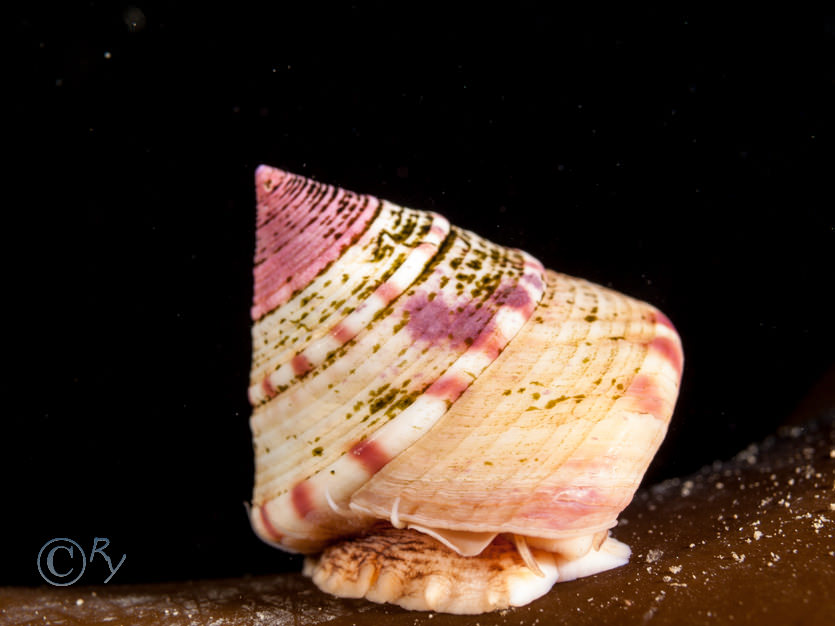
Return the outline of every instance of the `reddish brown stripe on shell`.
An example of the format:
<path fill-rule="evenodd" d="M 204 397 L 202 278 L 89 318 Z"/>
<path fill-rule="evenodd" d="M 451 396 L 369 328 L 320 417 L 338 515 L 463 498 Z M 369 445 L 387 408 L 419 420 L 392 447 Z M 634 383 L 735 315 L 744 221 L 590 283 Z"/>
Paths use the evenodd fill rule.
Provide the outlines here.
<path fill-rule="evenodd" d="M 683 363 L 683 355 L 680 347 L 678 343 L 667 337 L 657 337 L 650 343 L 649 350 L 658 353 L 673 366 L 678 376 L 681 376 Z"/>
<path fill-rule="evenodd" d="M 350 328 L 341 323 L 339 323 L 331 330 L 331 334 L 340 344 L 344 344 L 348 342 L 355 334 Z"/>
<path fill-rule="evenodd" d="M 298 378 L 303 376 L 313 368 L 308 358 L 303 354 L 297 354 L 292 358 L 291 363 L 294 373 Z"/>
<path fill-rule="evenodd" d="M 422 242 L 417 246 L 416 250 L 420 250 L 422 252 L 427 253 L 433 257 L 437 250 L 438 246 L 435 244 L 427 242 Z M 437 227 L 433 227 L 433 229 Z"/>
<path fill-rule="evenodd" d="M 659 311 L 655 311 L 653 315 L 653 321 L 658 324 L 665 326 L 677 333 L 676 329 L 670 319 L 663 313 Z"/>
<path fill-rule="evenodd" d="M 495 360 L 507 344 L 508 340 L 498 328 L 488 328 L 485 332 L 481 333 L 473 344 L 473 348 L 480 350 L 491 360 Z"/>
<path fill-rule="evenodd" d="M 425 392 L 426 394 L 446 399 L 451 402 L 455 401 L 471 383 L 473 381 L 468 377 L 463 377 L 452 374 L 443 376 L 435 381 Z"/>
<path fill-rule="evenodd" d="M 401 294 L 402 290 L 390 282 L 385 282 L 377 288 L 375 294 L 377 295 L 384 301 L 388 303 Z"/>
<path fill-rule="evenodd" d="M 263 390 L 268 398 L 272 398 L 276 394 L 276 390 L 272 384 L 269 376 L 265 377 L 261 384 Z"/>
<path fill-rule="evenodd" d="M 296 485 L 291 491 L 291 498 L 293 506 L 299 518 L 304 519 L 310 511 L 314 510 L 314 505 L 310 491 L 310 487 L 307 482 L 303 482 Z"/>
<path fill-rule="evenodd" d="M 371 440 L 367 440 L 356 443 L 351 447 L 350 452 L 353 456 L 371 475 L 378 471 L 390 461 L 390 457 L 376 441 Z"/>
<path fill-rule="evenodd" d="M 269 518 L 266 512 L 266 507 L 264 506 L 259 507 L 259 513 L 260 519 L 266 533 L 271 541 L 279 542 L 284 538 L 283 534 L 276 530 Z"/>
<path fill-rule="evenodd" d="M 658 386 L 654 378 L 644 374 L 638 374 L 633 380 L 629 387 L 625 392 L 624 397 L 630 398 L 634 404 L 634 409 L 640 412 L 651 414 L 659 419 L 666 419 L 668 403 L 663 392 Z"/>

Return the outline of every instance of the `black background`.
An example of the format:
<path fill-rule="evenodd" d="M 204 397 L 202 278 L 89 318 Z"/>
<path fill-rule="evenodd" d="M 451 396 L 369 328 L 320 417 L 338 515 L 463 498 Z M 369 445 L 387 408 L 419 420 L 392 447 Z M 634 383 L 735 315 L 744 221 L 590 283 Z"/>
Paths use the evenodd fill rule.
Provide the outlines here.
<path fill-rule="evenodd" d="M 278 2 L 254 9 L 172 3 L 129 5 L 116 2 L 29 8 L 12 16 L 14 50 L 7 76 L 7 195 L 3 212 L 4 376 L 2 583 L 39 584 L 35 556 L 52 537 L 71 537 L 89 549 L 95 536 L 110 538 L 112 556 L 128 555 L 114 582 L 216 577 L 293 569 L 299 562 L 256 541 L 242 505 L 250 496 L 252 465 L 247 398 L 254 211 L 253 171 L 261 162 L 417 208 L 435 210 L 495 241 L 526 249 L 554 269 L 593 280 L 654 303 L 667 313 L 682 334 L 686 357 L 682 394 L 667 438 L 647 480 L 689 473 L 775 431 L 832 363 L 835 219 L 832 198 L 833 20 L 719 20 L 676 13 L 582 20 L 531 4 L 451 13 L 359 2 L 290 10 Z M 98 583 L 107 575 L 102 564 L 89 568 L 83 582 Z"/>

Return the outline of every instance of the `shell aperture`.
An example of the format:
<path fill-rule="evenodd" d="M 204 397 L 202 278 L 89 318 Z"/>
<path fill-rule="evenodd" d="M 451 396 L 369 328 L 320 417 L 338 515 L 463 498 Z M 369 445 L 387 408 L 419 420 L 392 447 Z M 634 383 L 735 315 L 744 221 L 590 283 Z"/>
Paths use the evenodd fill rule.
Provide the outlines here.
<path fill-rule="evenodd" d="M 626 563 L 628 548 L 605 536 L 631 498 L 664 435 L 676 399 L 683 361 L 680 340 L 668 318 L 651 306 L 594 284 L 547 270 L 529 254 L 492 243 L 432 213 L 405 208 L 261 165 L 256 172 L 258 214 L 250 394 L 256 470 L 251 521 L 258 536 L 287 551 L 323 555 L 308 562 L 307 570 L 319 586 L 338 595 L 361 596 L 417 608 L 472 614 L 533 600 L 574 570 L 581 576 Z M 394 560 L 353 572 L 345 555 L 377 550 L 383 544 Z M 431 575 L 411 567 L 428 553 L 438 557 Z M 501 582 L 479 573 L 509 562 Z"/>

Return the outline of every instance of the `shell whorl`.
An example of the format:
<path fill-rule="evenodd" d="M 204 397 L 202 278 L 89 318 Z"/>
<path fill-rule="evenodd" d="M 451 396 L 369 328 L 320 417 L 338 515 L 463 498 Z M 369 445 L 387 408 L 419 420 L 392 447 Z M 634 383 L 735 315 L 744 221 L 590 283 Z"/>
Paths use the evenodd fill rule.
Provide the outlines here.
<path fill-rule="evenodd" d="M 464 553 L 464 543 L 480 551 L 498 534 L 559 543 L 606 532 L 629 501 L 663 437 L 675 403 L 683 362 L 680 340 L 669 320 L 652 306 L 588 282 L 547 270 L 527 253 L 498 245 L 453 225 L 436 213 L 413 210 L 261 165 L 256 174 L 258 212 L 253 315 L 253 357 L 250 386 L 256 472 L 251 521 L 260 538 L 286 550 L 312 554 L 341 539 L 366 532 L 382 520 L 430 533 Z"/>

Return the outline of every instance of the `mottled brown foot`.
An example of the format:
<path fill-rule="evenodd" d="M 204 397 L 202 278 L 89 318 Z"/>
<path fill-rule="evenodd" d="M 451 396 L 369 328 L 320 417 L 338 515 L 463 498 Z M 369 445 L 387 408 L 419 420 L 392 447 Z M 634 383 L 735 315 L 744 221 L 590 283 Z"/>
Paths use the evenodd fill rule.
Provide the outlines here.
<path fill-rule="evenodd" d="M 553 553 L 532 548 L 531 553 L 543 575 L 536 574 L 526 565 L 514 544 L 500 536 L 477 557 L 463 557 L 431 537 L 413 530 L 389 528 L 377 529 L 373 534 L 341 542 L 329 547 L 317 558 L 307 558 L 304 571 L 322 591 L 343 597 L 358 598 L 363 597 L 374 602 L 396 604 L 410 610 L 425 610 L 461 614 L 476 614 L 526 604 L 548 592 L 555 582 L 593 574 L 625 564 L 629 557 L 629 547 L 611 538 L 606 539 L 598 550 L 591 550 L 581 557 L 570 560 Z"/>

